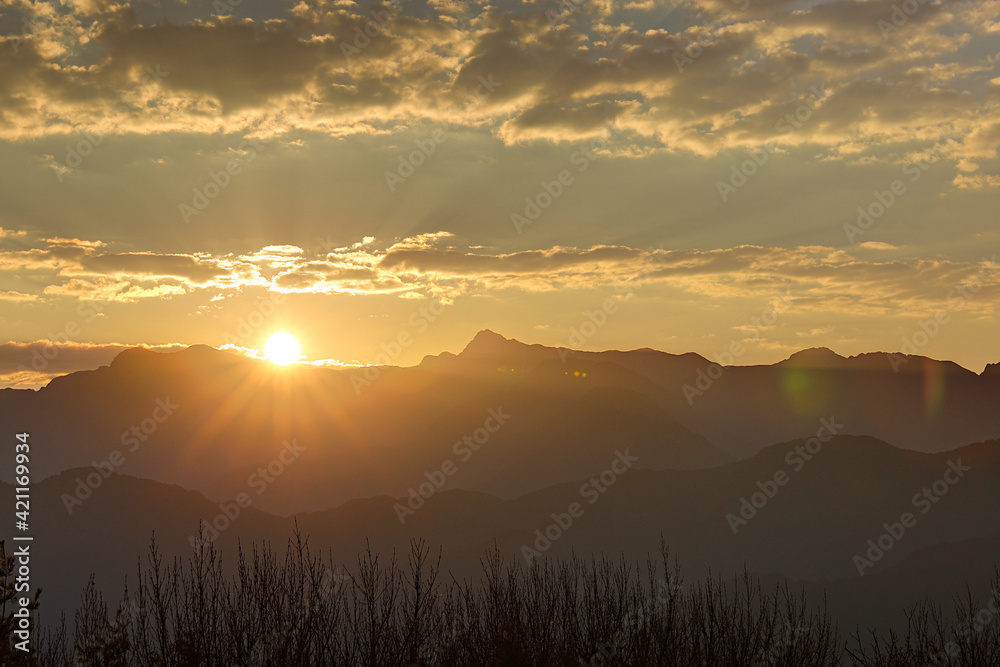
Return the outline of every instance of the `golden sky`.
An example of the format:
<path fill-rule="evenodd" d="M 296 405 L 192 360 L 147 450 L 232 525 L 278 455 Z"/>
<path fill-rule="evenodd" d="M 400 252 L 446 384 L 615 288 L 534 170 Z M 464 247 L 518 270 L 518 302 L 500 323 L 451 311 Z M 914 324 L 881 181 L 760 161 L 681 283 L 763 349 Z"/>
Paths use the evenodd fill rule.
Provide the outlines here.
<path fill-rule="evenodd" d="M 737 363 L 770 363 L 804 347 L 827 346 L 842 354 L 907 349 L 979 370 L 1000 358 L 997 348 L 1000 232 L 1000 3 L 988 1 L 578 0 L 535 2 L 214 0 L 210 2 L 0 1 L 0 342 L 0 385 L 33 387 L 58 374 L 105 364 L 124 346 L 172 348 L 199 343 L 253 352 L 276 330 L 293 332 L 308 359 L 324 363 L 371 363 L 403 333 L 410 337 L 390 361 L 407 366 L 444 350 L 457 351 L 481 328 L 526 341 L 588 349 L 648 347 L 713 356 L 740 340 L 747 348 Z"/>

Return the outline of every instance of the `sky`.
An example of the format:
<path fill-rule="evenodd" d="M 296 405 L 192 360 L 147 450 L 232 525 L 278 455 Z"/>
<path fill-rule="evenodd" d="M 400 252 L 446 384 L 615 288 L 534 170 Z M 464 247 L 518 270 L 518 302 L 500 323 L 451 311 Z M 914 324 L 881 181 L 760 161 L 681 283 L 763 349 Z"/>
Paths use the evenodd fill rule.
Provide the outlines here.
<path fill-rule="evenodd" d="M 140 345 L 169 351 L 200 343 L 257 356 L 270 335 L 283 330 L 299 339 L 305 360 L 321 364 L 418 363 L 425 355 L 459 351 L 482 328 L 527 342 L 589 350 L 652 348 L 674 353 L 693 351 L 714 359 L 740 341 L 738 364 L 773 363 L 803 348 L 825 346 L 843 355 L 898 350 L 954 361 L 977 372 L 1000 359 L 997 343 L 1000 299 L 1000 2 L 881 0 L 592 0 L 471 2 L 407 0 L 376 4 L 346 0 L 218 0 L 198 2 L 143 0 L 0 0 L 0 386 L 35 388 L 57 375 L 107 364 L 123 348 Z"/>

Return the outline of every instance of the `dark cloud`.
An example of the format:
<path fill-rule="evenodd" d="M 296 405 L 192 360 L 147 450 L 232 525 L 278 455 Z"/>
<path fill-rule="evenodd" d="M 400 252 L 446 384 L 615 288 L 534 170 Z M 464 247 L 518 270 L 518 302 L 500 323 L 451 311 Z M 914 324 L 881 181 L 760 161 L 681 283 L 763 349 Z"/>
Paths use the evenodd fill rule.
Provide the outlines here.
<path fill-rule="evenodd" d="M 331 57 L 330 48 L 325 43 L 302 40 L 284 23 L 262 25 L 228 20 L 210 24 L 190 24 L 178 25 L 167 23 L 145 26 L 110 25 L 100 36 L 109 49 L 106 67 L 110 70 L 137 66 L 159 68 L 169 73 L 160 84 L 170 91 L 191 92 L 210 96 L 220 102 L 224 113 L 251 107 L 267 107 L 274 97 L 301 91 L 305 85 L 313 81 L 318 70 Z"/>
<path fill-rule="evenodd" d="M 82 370 L 90 370 L 109 365 L 114 358 L 123 351 L 136 346 L 117 343 L 100 344 L 64 341 L 39 340 L 28 342 L 12 342 L 0 343 L 0 385 L 18 388 L 36 388 L 45 384 L 54 377 Z M 139 346 L 162 351 L 177 351 L 187 346 L 177 344 L 146 346 Z"/>
<path fill-rule="evenodd" d="M 902 23 L 895 0 L 837 0 L 804 4 L 777 0 L 697 0 L 679 9 L 667 27 L 646 25 L 647 13 L 624 10 L 613 3 L 588 3 L 555 27 L 544 14 L 554 3 L 487 6 L 401 3 L 362 5 L 324 0 L 304 0 L 291 6 L 247 5 L 248 14 L 195 18 L 171 5 L 171 19 L 141 21 L 138 6 L 87 3 L 65 10 L 58 20 L 17 41 L 19 49 L 0 49 L 0 108 L 8 139 L 100 127 L 103 132 L 214 132 L 224 116 L 235 131 L 257 132 L 264 121 L 275 131 L 304 128 L 336 134 L 390 132 L 420 120 L 445 125 L 489 126 L 503 142 L 572 139 L 612 122 L 629 131 L 630 146 L 619 147 L 622 154 L 646 154 L 647 149 L 686 150 L 708 156 L 738 145 L 816 143 L 836 155 L 841 147 L 865 144 L 875 149 L 898 140 L 891 128 L 919 128 L 929 142 L 947 135 L 962 121 L 968 137 L 987 119 L 978 111 L 996 102 L 1000 86 L 989 85 L 993 61 L 977 65 L 958 54 L 988 21 L 986 16 L 942 3 L 923 3 Z M 805 89 L 819 81 L 829 93 L 820 118 L 791 135 L 775 131 L 775 122 L 798 105 Z M 150 70 L 169 73 L 147 90 L 137 92 Z M 981 157 L 984 148 L 969 146 L 964 155 Z M 80 35 L 90 31 L 94 36 L 85 46 Z"/>
<path fill-rule="evenodd" d="M 106 275 L 122 275 L 160 277 L 174 277 L 196 283 L 205 283 L 229 275 L 229 270 L 221 267 L 216 261 L 203 259 L 189 255 L 138 253 L 112 254 L 109 253 L 85 257 L 80 264 L 83 271 Z"/>

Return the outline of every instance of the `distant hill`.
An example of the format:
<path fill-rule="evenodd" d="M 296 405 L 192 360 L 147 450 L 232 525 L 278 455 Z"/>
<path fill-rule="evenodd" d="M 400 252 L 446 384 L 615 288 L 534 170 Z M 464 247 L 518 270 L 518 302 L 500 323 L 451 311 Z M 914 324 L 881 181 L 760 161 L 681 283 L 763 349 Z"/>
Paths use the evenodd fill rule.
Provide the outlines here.
<path fill-rule="evenodd" d="M 443 549 L 445 567 L 456 576 L 474 576 L 479 570 L 479 558 L 495 544 L 511 559 L 523 559 L 525 545 L 540 549 L 541 557 L 604 553 L 634 561 L 658 550 L 661 533 L 688 577 L 739 571 L 745 564 L 751 571 L 804 583 L 817 596 L 829 590 L 831 605 L 845 621 L 899 620 L 903 605 L 928 592 L 948 600 L 968 583 L 983 595 L 996 560 L 1000 518 L 995 489 L 1000 470 L 1000 441 L 984 442 L 937 455 L 905 451 L 868 437 L 836 436 L 800 468 L 790 456 L 805 440 L 768 447 L 752 458 L 704 470 L 671 471 L 625 469 L 601 492 L 586 478 L 554 485 L 511 500 L 458 489 L 435 494 L 400 522 L 398 508 L 406 505 L 406 497 L 376 497 L 353 500 L 330 510 L 295 515 L 312 548 L 332 551 L 335 562 L 354 563 L 367 544 L 386 557 L 407 552 L 409 539 L 419 537 Z M 293 531 L 293 520 L 260 511 L 257 497 L 233 519 L 222 519 L 219 506 L 195 492 L 149 480 L 113 474 L 69 515 L 61 496 L 90 471 L 77 468 L 41 482 L 34 488 L 35 577 L 53 608 L 73 605 L 90 572 L 114 600 L 126 576 L 132 574 L 153 533 L 167 558 L 191 555 L 190 539 L 201 519 L 225 526 L 216 541 L 232 564 L 238 546 L 268 541 L 281 548 Z M 866 551 L 906 511 L 917 519 L 860 577 L 853 557 Z M 782 470 L 789 478 L 734 534 L 726 515 L 741 513 L 741 499 L 750 497 Z M 945 477 L 952 463 L 967 469 L 924 514 L 912 498 Z M 562 522 L 574 501 L 583 509 L 567 528 L 551 529 L 556 514 Z M 538 542 L 538 531 L 559 534 L 548 549 Z"/>
<path fill-rule="evenodd" d="M 120 354 L 110 366 L 57 378 L 39 391 L 0 389 L 0 421 L 32 434 L 35 478 L 106 461 L 119 450 L 116 471 L 197 490 L 214 500 L 230 499 L 261 479 L 260 470 L 281 468 L 257 506 L 281 514 L 330 508 L 353 498 L 407 494 L 448 465 L 443 488 L 458 488 L 510 498 L 601 471 L 617 450 L 627 448 L 639 458 L 636 468 L 687 470 L 711 468 L 754 454 L 770 443 L 813 436 L 822 419 L 834 417 L 846 433 L 871 436 L 914 451 L 939 451 L 1000 436 L 1000 375 L 992 366 L 979 376 L 949 362 L 879 353 L 846 358 L 824 349 L 804 350 L 773 366 L 720 367 L 695 354 L 675 355 L 650 350 L 581 352 L 524 344 L 483 330 L 459 353 L 428 357 L 417 367 L 344 370 L 302 366 L 280 367 L 199 345 L 172 354 L 132 348 Z M 275 463 L 291 442 L 301 451 L 286 466 Z M 502 426 L 490 415 L 504 414 Z"/>

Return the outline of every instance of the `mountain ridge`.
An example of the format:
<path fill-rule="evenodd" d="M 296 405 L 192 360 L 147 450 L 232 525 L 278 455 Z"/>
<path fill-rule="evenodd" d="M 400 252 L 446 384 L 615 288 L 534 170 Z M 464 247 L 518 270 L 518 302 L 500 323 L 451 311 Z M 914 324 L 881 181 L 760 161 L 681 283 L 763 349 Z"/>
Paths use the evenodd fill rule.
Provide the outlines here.
<path fill-rule="evenodd" d="M 444 351 L 437 354 L 428 354 L 415 366 L 389 366 L 395 368 L 414 368 L 440 361 L 467 360 L 483 361 L 502 353 L 515 353 L 520 356 L 551 357 L 584 357 L 592 355 L 605 355 L 652 354 L 671 359 L 686 359 L 713 364 L 717 362 L 696 352 L 674 353 L 647 347 L 625 350 L 612 349 L 599 351 L 581 350 L 537 343 L 526 343 L 514 338 L 508 338 L 490 329 L 484 329 L 477 332 L 459 353 Z M 867 370 L 876 366 L 894 368 L 891 359 L 895 357 L 900 372 L 917 370 L 909 362 L 940 364 L 955 372 L 963 372 L 981 376 L 1000 375 L 1000 362 L 987 364 L 983 371 L 978 374 L 953 361 L 896 352 L 876 351 L 844 356 L 824 346 L 801 349 L 778 361 L 766 364 L 720 364 L 727 368 L 750 368 L 792 366 L 811 368 L 822 367 Z M 203 344 L 194 344 L 179 350 L 161 351 L 139 346 L 123 349 L 108 365 L 72 372 L 53 379 L 54 381 L 79 373 L 86 373 L 108 368 L 120 369 L 139 366 L 170 357 L 188 362 L 237 363 L 270 364 L 266 360 L 254 359 L 226 350 Z M 15 391 L 38 391 L 42 389 L 15 389 L 6 387 Z M 339 369 L 327 369 L 333 372 L 345 372 Z"/>
<path fill-rule="evenodd" d="M 495 545 L 510 559 L 523 559 L 522 546 L 535 544 L 536 536 L 574 501 L 584 510 L 543 553 L 545 557 L 594 552 L 634 560 L 656 551 L 661 533 L 689 577 L 699 578 L 709 572 L 737 572 L 743 567 L 805 584 L 816 596 L 829 587 L 834 607 L 851 619 L 860 599 L 872 602 L 855 615 L 860 621 L 872 618 L 875 610 L 898 613 L 908 592 L 893 593 L 892 582 L 906 576 L 937 577 L 935 593 L 957 592 L 963 562 L 972 557 L 985 563 L 977 572 L 976 585 L 992 564 L 1000 509 L 990 503 L 993 481 L 1000 472 L 1000 440 L 972 444 L 944 453 L 918 453 L 860 436 L 834 436 L 808 465 L 777 491 L 736 534 L 730 530 L 725 514 L 740 512 L 741 499 L 759 491 L 757 483 L 770 478 L 782 461 L 782 451 L 805 441 L 774 444 L 748 459 L 701 471 L 626 469 L 592 504 L 579 491 L 586 478 L 563 482 L 511 499 L 463 489 L 437 490 L 401 521 L 395 507 L 411 500 L 404 495 L 357 498 L 324 510 L 280 516 L 258 507 L 260 497 L 250 492 L 251 504 L 225 520 L 222 505 L 196 490 L 117 472 L 110 475 L 69 515 L 60 497 L 93 468 L 75 468 L 34 484 L 36 542 L 40 553 L 37 575 L 58 605 L 70 608 L 92 572 L 113 601 L 120 592 L 121 572 L 131 569 L 154 533 L 167 558 L 187 556 L 199 521 L 215 522 L 218 545 L 232 562 L 239 544 L 285 543 L 297 523 L 314 548 L 332 551 L 334 562 L 351 564 L 367 544 L 386 558 L 405 551 L 410 538 L 420 537 L 444 549 L 447 570 L 459 577 L 474 576 L 481 556 Z M 863 577 L 858 577 L 850 558 L 909 506 L 909 496 L 941 475 L 950 459 L 959 458 L 973 470 Z M 57 557 L 72 545 L 76 556 L 70 563 Z M 838 500 L 831 483 L 847 480 Z M 894 470 L 893 483 L 885 484 L 884 466 Z"/>
<path fill-rule="evenodd" d="M 811 348 L 773 365 L 717 367 L 694 353 L 679 355 L 649 350 L 573 352 L 523 343 L 484 329 L 459 353 L 412 367 L 384 367 L 359 384 L 359 369 L 281 366 L 201 345 L 166 353 L 134 347 L 123 352 L 108 366 L 63 376 L 38 391 L 0 392 L 0 419 L 30 433 L 40 445 L 32 470 L 43 477 L 68 468 L 104 461 L 116 450 L 124 456 L 120 471 L 198 490 L 219 501 L 240 492 L 256 469 L 277 457 L 285 441 L 297 440 L 306 449 L 260 506 L 280 514 L 324 508 L 357 497 L 399 494 L 450 460 L 457 468 L 444 485 L 514 498 L 604 465 L 616 448 L 629 447 L 641 457 L 640 468 L 687 470 L 710 468 L 751 456 L 771 445 L 814 436 L 825 419 L 844 425 L 838 434 L 867 435 L 897 447 L 935 453 L 1000 435 L 1000 373 L 949 372 L 944 363 L 907 363 L 907 371 L 893 372 L 882 352 L 847 359 L 826 348 Z M 494 433 L 483 430 L 491 410 L 513 415 Z M 474 449 L 460 442 L 478 432 L 484 440 Z M 158 406 L 165 402 L 179 407 L 166 416 Z"/>

